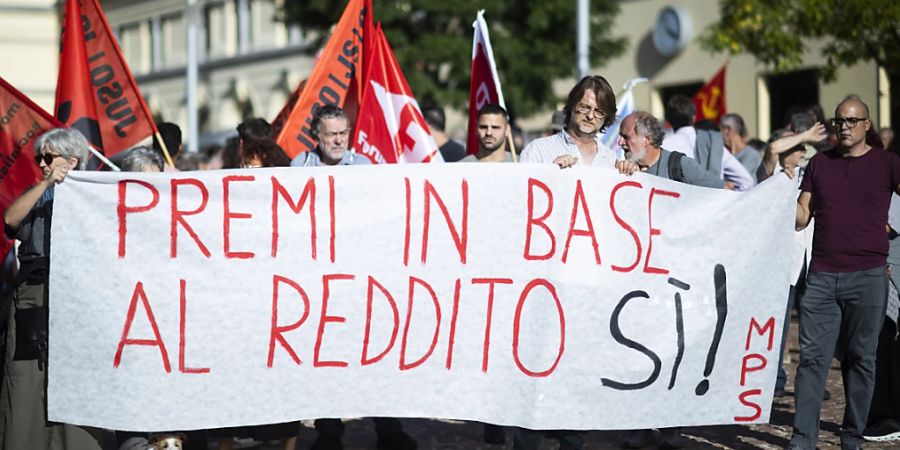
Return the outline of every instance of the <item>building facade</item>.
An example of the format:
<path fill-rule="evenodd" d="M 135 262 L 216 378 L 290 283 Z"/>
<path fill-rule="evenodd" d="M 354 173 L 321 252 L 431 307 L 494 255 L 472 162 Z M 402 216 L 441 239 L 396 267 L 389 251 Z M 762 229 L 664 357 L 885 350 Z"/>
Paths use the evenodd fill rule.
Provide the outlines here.
<path fill-rule="evenodd" d="M 281 0 L 197 0 L 198 41 L 198 125 L 200 133 L 200 147 L 222 141 L 243 118 L 254 117 L 273 119 L 302 79 L 311 72 L 314 60 L 310 54 L 314 52 L 296 27 L 288 27 L 277 18 Z M 186 67 L 187 60 L 186 43 L 188 12 L 185 0 L 136 1 L 132 0 L 105 0 L 101 3 L 111 27 L 118 37 L 120 46 L 155 120 L 175 122 L 186 131 L 187 120 Z"/>
<path fill-rule="evenodd" d="M 728 112 L 738 113 L 744 118 L 750 134 L 765 139 L 785 122 L 784 112 L 793 105 L 819 104 L 823 107 L 826 117 L 832 116 L 836 105 L 849 94 L 857 94 L 870 106 L 873 125 L 877 127 L 889 126 L 891 122 L 890 87 L 885 72 L 872 62 L 839 69 L 835 82 L 825 82 L 819 76 L 817 68 L 825 63 L 819 52 L 821 46 L 812 42 L 799 69 L 787 73 L 775 74 L 757 62 L 752 56 L 744 55 L 729 58 L 726 54 L 713 55 L 701 49 L 696 37 L 719 18 L 718 2 L 710 0 L 620 0 L 621 12 L 612 35 L 627 37 L 629 44 L 626 52 L 603 67 L 595 68 L 594 72 L 605 76 L 616 89 L 634 77 L 647 77 L 649 82 L 633 88 L 637 107 L 662 118 L 665 101 L 675 93 L 691 96 L 727 62 L 725 97 Z M 670 56 L 664 56 L 654 43 L 654 31 L 661 39 L 662 50 L 675 50 Z"/>
<path fill-rule="evenodd" d="M 0 76 L 53 115 L 58 68 L 59 40 L 60 24 L 56 0 L 0 0 Z"/>
<path fill-rule="evenodd" d="M 751 135 L 765 138 L 785 121 L 784 112 L 792 105 L 820 104 L 829 117 L 837 103 L 848 94 L 858 94 L 870 107 L 874 125 L 881 127 L 891 124 L 890 88 L 885 72 L 872 62 L 839 69 L 835 82 L 824 82 L 816 70 L 824 63 L 817 45 L 812 42 L 799 70 L 776 75 L 749 56 L 712 55 L 701 49 L 696 37 L 718 18 L 718 3 L 713 0 L 619 0 L 621 10 L 611 34 L 628 38 L 628 46 L 623 55 L 591 71 L 603 75 L 617 88 L 634 77 L 646 77 L 650 81 L 633 88 L 637 107 L 662 117 L 664 102 L 674 94 L 691 95 L 727 63 L 725 98 L 728 111 L 743 115 Z M 258 116 L 272 120 L 301 80 L 307 77 L 313 68 L 315 50 L 298 27 L 288 27 L 277 18 L 280 5 L 286 0 L 197 0 L 199 37 L 199 111 L 200 147 L 223 140 L 244 117 Z M 187 129 L 186 68 L 187 0 L 100 0 L 103 9 L 152 113 L 158 121 L 172 121 Z M 56 86 L 60 20 L 64 0 L 0 0 L 0 75 L 52 113 Z M 448 134 L 465 137 L 466 117 L 456 111 L 448 111 Z M 519 122 L 525 129 L 536 130 L 549 127 L 551 110 Z M 558 79 L 553 86 L 562 100 L 575 79 Z M 335 0 L 335 8 L 343 8 L 344 1 Z M 654 45 L 654 32 L 663 40 Z"/>

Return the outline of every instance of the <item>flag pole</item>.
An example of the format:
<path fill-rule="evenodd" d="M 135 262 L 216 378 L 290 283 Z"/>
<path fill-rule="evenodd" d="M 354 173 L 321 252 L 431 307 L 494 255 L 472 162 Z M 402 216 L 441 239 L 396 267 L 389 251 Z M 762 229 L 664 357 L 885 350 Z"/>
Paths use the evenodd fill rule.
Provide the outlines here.
<path fill-rule="evenodd" d="M 122 170 L 107 158 L 99 151 L 89 144 L 88 149 L 91 153 L 114 171 L 119 172 Z"/>
<path fill-rule="evenodd" d="M 511 131 L 511 127 L 509 133 L 507 133 L 507 144 L 511 152 L 512 156 L 512 161 L 514 162 L 518 162 L 518 160 L 515 146 L 513 138 Z"/>
<path fill-rule="evenodd" d="M 175 166 L 170 153 L 164 140 L 163 140 L 161 135 L 152 120 L 153 126 L 154 136 L 159 144 L 166 162 L 170 167 L 175 168 Z"/>

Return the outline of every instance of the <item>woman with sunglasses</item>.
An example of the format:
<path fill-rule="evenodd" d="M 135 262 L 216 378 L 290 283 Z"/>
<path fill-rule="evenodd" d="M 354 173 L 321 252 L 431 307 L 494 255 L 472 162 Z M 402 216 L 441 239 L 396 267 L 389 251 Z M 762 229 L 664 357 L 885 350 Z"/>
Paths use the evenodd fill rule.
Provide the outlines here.
<path fill-rule="evenodd" d="M 0 423 L 5 429 L 0 447 L 10 449 L 99 449 L 99 445 L 86 431 L 71 425 L 46 422 L 45 384 L 47 369 L 47 313 L 50 231 L 54 186 L 64 181 L 69 171 L 83 168 L 88 154 L 88 142 L 77 130 L 60 128 L 48 131 L 37 138 L 34 145 L 36 163 L 43 172 L 43 179 L 27 190 L 11 204 L 4 214 L 6 238 L 20 240 L 18 257 L 20 265 L 7 328 L 3 383 L 0 398 Z"/>

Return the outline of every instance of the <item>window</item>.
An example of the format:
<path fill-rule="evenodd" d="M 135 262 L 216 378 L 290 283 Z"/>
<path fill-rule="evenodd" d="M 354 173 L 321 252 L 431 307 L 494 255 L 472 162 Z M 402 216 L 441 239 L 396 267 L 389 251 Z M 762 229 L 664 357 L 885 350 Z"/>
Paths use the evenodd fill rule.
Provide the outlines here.
<path fill-rule="evenodd" d="M 182 14 L 161 17 L 161 48 L 160 61 L 163 67 L 168 68 L 183 66 L 186 62 L 186 37 L 185 20 Z"/>
<path fill-rule="evenodd" d="M 213 3 L 207 5 L 204 10 L 205 28 L 205 53 L 208 59 L 214 59 L 227 56 L 230 50 L 229 45 L 232 34 L 230 33 L 226 5 L 223 3 Z"/>
<path fill-rule="evenodd" d="M 250 5 L 250 40 L 254 49 L 266 49 L 275 47 L 284 44 L 286 36 L 284 25 L 275 19 L 276 13 L 276 5 L 275 0 L 251 0 Z"/>
<path fill-rule="evenodd" d="M 142 27 L 140 23 L 124 24 L 119 28 L 118 37 L 118 41 L 124 57 L 130 69 L 134 73 L 146 73 L 149 68 L 149 49 L 147 44 L 144 39 Z"/>
<path fill-rule="evenodd" d="M 814 70 L 802 70 L 783 74 L 769 75 L 766 81 L 769 93 L 771 118 L 770 123 L 771 130 L 776 130 L 784 127 L 790 120 L 790 115 L 797 107 L 804 108 L 819 102 L 819 95 L 818 72 Z"/>

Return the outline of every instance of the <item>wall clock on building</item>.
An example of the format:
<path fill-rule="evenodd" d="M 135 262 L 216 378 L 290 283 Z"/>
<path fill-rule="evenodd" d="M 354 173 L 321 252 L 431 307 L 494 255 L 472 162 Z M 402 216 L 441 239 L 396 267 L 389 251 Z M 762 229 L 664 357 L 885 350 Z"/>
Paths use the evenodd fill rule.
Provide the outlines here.
<path fill-rule="evenodd" d="M 665 57 L 670 57 L 682 50 L 689 44 L 693 32 L 691 20 L 687 13 L 680 9 L 670 6 L 666 6 L 659 11 L 652 33 L 652 41 L 655 48 L 659 54 Z"/>

